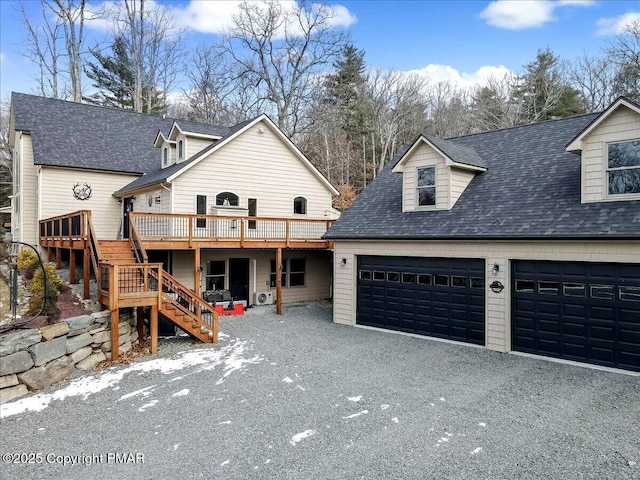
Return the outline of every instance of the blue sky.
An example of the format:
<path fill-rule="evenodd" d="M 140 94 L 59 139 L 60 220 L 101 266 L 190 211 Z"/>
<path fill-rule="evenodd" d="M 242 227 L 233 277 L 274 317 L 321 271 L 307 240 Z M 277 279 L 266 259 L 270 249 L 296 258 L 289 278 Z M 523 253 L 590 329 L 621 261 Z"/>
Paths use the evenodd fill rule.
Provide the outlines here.
<path fill-rule="evenodd" d="M 368 67 L 420 72 L 434 80 L 452 79 L 462 86 L 469 86 L 480 82 L 489 75 L 509 70 L 519 72 L 524 64 L 534 59 L 537 49 L 549 47 L 564 59 L 573 60 L 584 52 L 597 54 L 625 24 L 635 18 L 640 19 L 640 0 L 615 1 L 611 0 L 424 1 L 387 1 L 355 0 L 329 2 L 336 14 L 335 25 L 350 30 L 355 46 L 366 51 L 365 57 Z M 16 2 L 1 0 L 0 5 L 0 99 L 6 99 L 12 90 L 30 93 L 35 92 L 34 71 L 28 60 L 20 54 L 20 46 L 26 37 Z M 197 1 L 158 1 L 187 27 L 188 43 L 215 41 L 217 34 L 237 8 L 236 1 L 201 0 Z M 91 21 L 88 25 L 86 48 L 107 38 L 104 25 Z M 26 1 L 27 11 L 39 17 L 39 1 Z M 94 0 L 89 4 L 94 7 L 103 2 Z M 178 91 L 187 85 L 177 85 Z"/>

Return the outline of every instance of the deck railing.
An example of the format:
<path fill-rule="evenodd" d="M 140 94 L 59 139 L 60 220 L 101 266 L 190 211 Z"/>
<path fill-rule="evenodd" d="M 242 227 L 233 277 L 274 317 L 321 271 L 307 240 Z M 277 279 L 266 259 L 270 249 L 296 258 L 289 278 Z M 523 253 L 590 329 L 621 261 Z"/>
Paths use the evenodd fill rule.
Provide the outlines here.
<path fill-rule="evenodd" d="M 107 301 L 110 309 L 119 306 L 140 306 L 148 304 L 154 296 L 160 305 L 160 289 L 158 284 L 162 282 L 163 272 L 162 263 L 128 264 L 115 264 L 101 263 L 99 267 L 101 280 L 100 285 L 100 296 Z"/>
<path fill-rule="evenodd" d="M 40 240 L 82 240 L 87 238 L 88 230 L 88 220 L 91 214 L 91 210 L 81 210 L 60 216 L 52 217 L 39 221 L 39 226 Z"/>
<path fill-rule="evenodd" d="M 209 215 L 139 213 L 131 212 L 130 217 L 141 239 L 146 241 L 154 240 L 221 241 L 315 241 L 321 241 L 321 238 L 334 221 L 330 220 L 270 218 L 262 217 L 240 217 Z"/>

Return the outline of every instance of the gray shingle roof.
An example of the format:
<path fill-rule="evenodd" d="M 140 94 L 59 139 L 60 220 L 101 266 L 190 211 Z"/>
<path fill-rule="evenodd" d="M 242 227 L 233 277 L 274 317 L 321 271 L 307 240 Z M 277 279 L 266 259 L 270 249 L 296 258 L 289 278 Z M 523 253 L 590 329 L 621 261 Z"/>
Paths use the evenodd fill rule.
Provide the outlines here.
<path fill-rule="evenodd" d="M 450 139 L 456 145 L 472 148 L 486 163 L 487 171 L 476 175 L 451 210 L 438 211 L 402 212 L 402 174 L 391 171 L 400 156 L 394 158 L 325 235 L 326 239 L 414 239 L 583 238 L 640 238 L 640 200 L 580 204 L 581 159 L 579 155 L 564 151 L 566 143 L 598 116 L 589 114 Z"/>
<path fill-rule="evenodd" d="M 154 147 L 154 141 L 159 130 L 167 136 L 175 119 L 136 113 L 131 111 L 52 99 L 19 93 L 12 93 L 12 101 L 16 129 L 32 132 L 34 160 L 37 165 L 44 165 L 112 171 L 139 174 L 159 170 L 160 158 L 159 150 Z M 208 132 L 213 135 L 220 135 L 228 133 L 229 129 L 225 127 L 215 127 L 206 125 L 201 127 L 198 133 Z M 180 127 L 186 129 L 195 128 L 196 123 L 178 120 Z"/>
<path fill-rule="evenodd" d="M 424 135 L 424 137 L 454 162 L 477 167 L 487 168 L 487 164 L 474 149 L 455 142 L 451 140 L 443 140 L 435 137 Z"/>

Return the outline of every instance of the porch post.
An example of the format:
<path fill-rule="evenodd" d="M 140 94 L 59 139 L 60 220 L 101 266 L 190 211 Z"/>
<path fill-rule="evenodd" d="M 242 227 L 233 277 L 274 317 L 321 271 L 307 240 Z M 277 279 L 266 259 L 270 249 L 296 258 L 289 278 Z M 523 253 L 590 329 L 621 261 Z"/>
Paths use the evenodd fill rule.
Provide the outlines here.
<path fill-rule="evenodd" d="M 83 250 L 84 253 L 83 258 L 83 267 L 84 299 L 90 299 L 90 252 L 88 247 Z M 95 276 L 99 275 L 99 272 L 95 272 Z"/>
<path fill-rule="evenodd" d="M 119 341 L 118 343 L 119 334 L 118 330 L 119 324 L 119 308 L 114 308 L 111 312 L 111 360 L 114 361 L 118 360 L 119 348 Z"/>
<path fill-rule="evenodd" d="M 280 316 L 282 313 L 282 284 L 281 280 L 282 272 L 282 250 L 279 246 L 276 251 L 276 313 Z"/>
<path fill-rule="evenodd" d="M 70 283 L 75 284 L 76 280 L 75 258 L 75 250 L 71 249 L 69 251 L 69 259 L 70 279 Z"/>
<path fill-rule="evenodd" d="M 62 262 L 61 254 L 62 250 L 61 248 L 56 248 L 56 270 L 58 270 L 62 268 L 61 262 Z"/>
<path fill-rule="evenodd" d="M 140 344 L 142 344 L 144 340 L 144 307 L 137 307 L 137 316 L 136 314 L 137 320 L 138 342 Z"/>
<path fill-rule="evenodd" d="M 200 248 L 196 247 L 194 251 L 194 292 L 196 296 L 200 296 L 200 272 L 199 270 L 201 262 L 201 255 Z"/>
<path fill-rule="evenodd" d="M 153 304 L 150 308 L 150 337 L 151 339 L 150 344 L 151 354 L 157 353 L 158 345 L 158 308 L 157 304 Z"/>

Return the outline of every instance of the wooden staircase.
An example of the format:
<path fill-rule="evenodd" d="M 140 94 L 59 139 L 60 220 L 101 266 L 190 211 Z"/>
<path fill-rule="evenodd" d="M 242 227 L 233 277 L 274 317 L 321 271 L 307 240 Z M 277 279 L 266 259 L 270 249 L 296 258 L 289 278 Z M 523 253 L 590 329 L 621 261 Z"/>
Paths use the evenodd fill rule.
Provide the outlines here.
<path fill-rule="evenodd" d="M 98 240 L 99 264 L 118 265 L 118 290 L 127 294 L 148 291 L 150 285 L 154 285 L 159 292 L 160 298 L 158 313 L 163 317 L 192 337 L 206 343 L 217 343 L 218 337 L 218 313 L 206 302 L 172 276 L 162 270 L 160 274 L 153 270 L 146 270 L 139 268 L 148 264 L 145 250 L 136 252 L 136 243 L 131 240 Z M 161 288 L 158 285 L 158 279 L 160 275 Z M 144 260 L 139 263 L 138 258 Z"/>

